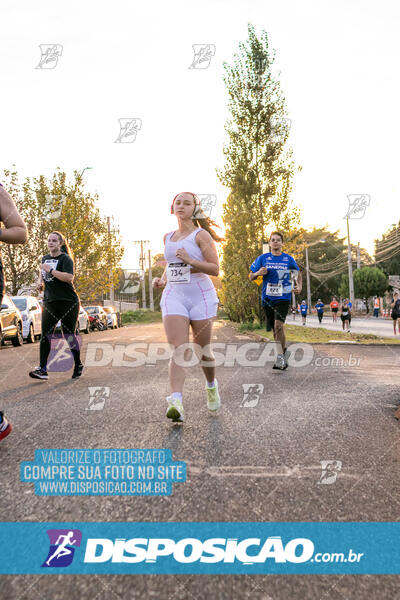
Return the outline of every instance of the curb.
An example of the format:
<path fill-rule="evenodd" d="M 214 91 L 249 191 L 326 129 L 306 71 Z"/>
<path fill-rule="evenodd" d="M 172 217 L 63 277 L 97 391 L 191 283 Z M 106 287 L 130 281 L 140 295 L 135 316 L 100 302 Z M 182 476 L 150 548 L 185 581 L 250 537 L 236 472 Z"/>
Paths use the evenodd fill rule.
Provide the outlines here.
<path fill-rule="evenodd" d="M 312 345 L 324 346 L 341 345 L 354 345 L 366 347 L 377 346 L 391 346 L 400 348 L 400 344 L 395 344 L 391 343 L 383 344 L 370 343 L 370 344 L 348 340 L 338 341 L 340 340 L 334 340 L 330 342 L 303 342 Z M 250 336 L 259 341 L 265 342 L 265 343 L 274 341 L 252 332 L 239 332 L 239 333 Z M 296 341 L 291 343 L 297 343 Z"/>

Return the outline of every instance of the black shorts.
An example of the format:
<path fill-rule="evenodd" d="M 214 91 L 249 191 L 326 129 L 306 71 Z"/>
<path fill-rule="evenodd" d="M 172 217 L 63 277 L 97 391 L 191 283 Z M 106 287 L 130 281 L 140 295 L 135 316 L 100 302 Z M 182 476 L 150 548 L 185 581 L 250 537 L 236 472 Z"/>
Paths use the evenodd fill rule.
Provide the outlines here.
<path fill-rule="evenodd" d="M 337 308 L 333 308 L 331 309 L 332 313 L 337 313 L 338 312 L 338 308 L 336 307 Z"/>
<path fill-rule="evenodd" d="M 342 313 L 341 318 L 342 322 L 346 321 L 346 320 L 350 322 L 351 320 L 351 316 L 349 315 L 343 315 Z"/>
<path fill-rule="evenodd" d="M 400 314 L 393 312 L 391 314 L 391 318 L 394 320 L 396 320 L 400 318 Z"/>
<path fill-rule="evenodd" d="M 272 303 L 268 299 L 264 299 L 262 302 L 265 311 L 266 319 L 266 330 L 270 331 L 274 329 L 274 321 L 278 320 L 284 323 L 289 310 L 290 300 L 282 300 Z"/>

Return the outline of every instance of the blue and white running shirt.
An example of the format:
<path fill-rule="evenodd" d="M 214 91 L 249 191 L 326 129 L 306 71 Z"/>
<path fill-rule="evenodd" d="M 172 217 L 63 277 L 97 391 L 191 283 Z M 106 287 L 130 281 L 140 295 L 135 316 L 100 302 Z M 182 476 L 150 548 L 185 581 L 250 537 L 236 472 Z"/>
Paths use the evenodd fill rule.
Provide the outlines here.
<path fill-rule="evenodd" d="M 283 253 L 278 256 L 270 252 L 261 255 L 252 263 L 250 270 L 254 273 L 258 271 L 262 266 L 268 269 L 267 274 L 263 276 L 262 295 L 262 300 L 266 299 L 272 303 L 284 300 L 291 301 L 292 284 L 291 279 L 291 271 L 299 271 L 299 267 L 293 257 L 285 253 Z"/>

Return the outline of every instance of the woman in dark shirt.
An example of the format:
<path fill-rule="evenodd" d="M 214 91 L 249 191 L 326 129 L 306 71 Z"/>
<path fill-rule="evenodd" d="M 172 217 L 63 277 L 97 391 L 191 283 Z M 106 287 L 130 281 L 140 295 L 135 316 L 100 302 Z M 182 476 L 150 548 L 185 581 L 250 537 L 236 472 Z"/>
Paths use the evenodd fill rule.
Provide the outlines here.
<path fill-rule="evenodd" d="M 41 270 L 39 280 L 39 285 L 44 291 L 42 318 L 42 332 L 40 344 L 40 366 L 29 373 L 30 377 L 43 380 L 48 380 L 47 362 L 51 347 L 50 337 L 58 321 L 61 321 L 63 332 L 66 338 L 74 359 L 74 369 L 72 378 L 77 378 L 81 376 L 83 368 L 80 357 L 80 351 L 79 342 L 75 334 L 79 310 L 80 301 L 73 284 L 74 274 L 74 264 L 72 254 L 65 237 L 59 232 L 55 231 L 50 234 L 48 238 L 49 254 L 42 257 Z"/>
<path fill-rule="evenodd" d="M 351 310 L 349 306 L 348 301 L 349 300 L 345 299 L 342 304 L 341 314 L 342 326 L 343 330 L 349 332 L 350 332 L 351 314 Z"/>
<path fill-rule="evenodd" d="M 393 320 L 394 335 L 396 335 L 396 322 L 397 324 L 398 331 L 400 334 L 400 302 L 399 295 L 396 291 L 394 294 L 393 300 L 391 304 L 391 316 Z"/>

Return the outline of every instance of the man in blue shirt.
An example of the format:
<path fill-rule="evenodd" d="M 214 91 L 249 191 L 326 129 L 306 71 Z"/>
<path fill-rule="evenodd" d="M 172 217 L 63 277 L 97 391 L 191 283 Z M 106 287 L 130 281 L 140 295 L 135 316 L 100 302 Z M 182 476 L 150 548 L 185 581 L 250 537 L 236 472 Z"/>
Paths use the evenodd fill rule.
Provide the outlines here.
<path fill-rule="evenodd" d="M 324 304 L 321 299 L 318 299 L 318 301 L 315 305 L 319 322 L 320 324 L 322 321 L 322 320 L 324 312 Z"/>
<path fill-rule="evenodd" d="M 306 324 L 306 319 L 308 308 L 308 306 L 305 300 L 303 300 L 300 306 L 300 310 L 302 318 L 302 325 L 305 326 Z"/>
<path fill-rule="evenodd" d="M 271 251 L 257 257 L 250 267 L 250 281 L 263 276 L 262 291 L 262 303 L 265 310 L 267 331 L 273 330 L 275 341 L 278 345 L 278 352 L 276 361 L 273 368 L 282 370 L 287 369 L 290 353 L 286 348 L 286 339 L 284 329 L 284 324 L 289 308 L 292 292 L 300 294 L 302 287 L 302 277 L 298 266 L 292 256 L 282 252 L 283 236 L 280 232 L 272 232 L 269 241 Z M 292 287 L 292 277 L 296 286 Z"/>

